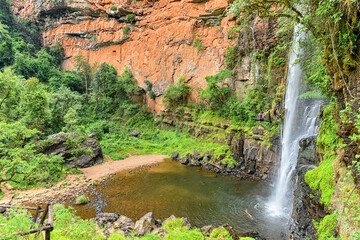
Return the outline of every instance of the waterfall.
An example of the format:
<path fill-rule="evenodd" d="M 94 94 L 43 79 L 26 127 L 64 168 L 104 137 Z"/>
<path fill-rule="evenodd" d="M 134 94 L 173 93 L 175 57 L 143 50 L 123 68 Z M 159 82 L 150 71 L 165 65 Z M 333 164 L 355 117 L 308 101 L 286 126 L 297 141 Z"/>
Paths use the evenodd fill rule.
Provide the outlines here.
<path fill-rule="evenodd" d="M 290 56 L 287 81 L 287 88 L 285 98 L 285 118 L 282 132 L 281 147 L 281 163 L 274 191 L 269 204 L 269 208 L 274 215 L 286 215 L 290 217 L 292 210 L 292 190 L 291 183 L 292 175 L 296 167 L 299 149 L 299 141 L 303 138 L 316 135 L 318 131 L 317 117 L 319 113 L 321 104 L 322 106 L 324 101 L 323 99 L 302 99 L 298 97 L 307 90 L 306 86 L 301 82 L 304 75 L 297 60 L 303 51 L 299 47 L 299 42 L 306 38 L 304 31 L 299 31 L 299 26 L 295 26 L 293 41 L 293 49 Z"/>

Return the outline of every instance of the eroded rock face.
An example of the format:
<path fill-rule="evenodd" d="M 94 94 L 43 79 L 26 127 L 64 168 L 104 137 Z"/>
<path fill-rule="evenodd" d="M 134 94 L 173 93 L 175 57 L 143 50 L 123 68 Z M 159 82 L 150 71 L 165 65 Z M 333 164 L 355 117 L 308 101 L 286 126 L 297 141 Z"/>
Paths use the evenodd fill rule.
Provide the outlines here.
<path fill-rule="evenodd" d="M 44 0 L 22 1 L 13 0 L 15 12 L 21 17 L 33 19 L 44 23 L 43 44 L 52 45 L 59 41 L 64 48 L 66 57 L 63 65 L 63 69 L 72 69 L 74 65 L 74 57 L 81 54 L 92 64 L 106 62 L 113 64 L 120 74 L 125 66 L 129 66 L 140 86 L 145 89 L 144 81 L 147 80 L 153 83 L 153 91 L 157 97 L 155 100 L 147 99 L 150 111 L 158 112 L 163 108 L 161 97 L 168 86 L 175 83 L 180 76 L 184 76 L 184 80 L 194 89 L 198 87 L 202 88 L 206 86 L 205 76 L 216 74 L 225 67 L 224 59 L 229 42 L 227 32 L 235 23 L 222 15 L 228 6 L 227 0 L 196 1 L 192 0 L 184 0 L 180 1 L 166 0 L 151 1 L 143 0 L 139 1 L 115 0 L 91 0 L 61 1 Z M 198 49 L 193 46 L 193 41 L 196 37 L 203 49 Z M 133 23 L 125 18 L 127 14 L 135 14 Z M 197 97 L 194 90 L 193 97 Z M 129 28 L 126 34 L 125 27 Z"/>
<path fill-rule="evenodd" d="M 309 187 L 305 181 L 305 173 L 315 168 L 319 161 L 316 149 L 316 144 L 317 136 L 312 136 L 299 140 L 300 147 L 298 157 L 298 161 L 293 179 L 293 187 L 294 197 L 292 217 L 294 221 L 294 223 L 291 228 L 291 232 L 293 239 L 316 239 L 317 232 L 313 224 L 312 219 L 319 221 L 327 214 L 325 207 L 320 202 L 320 195 Z"/>
<path fill-rule="evenodd" d="M 89 150 L 89 152 L 84 152 L 83 154 L 79 154 L 76 158 L 72 153 L 73 146 L 69 143 L 67 143 L 68 139 L 75 139 L 79 137 L 79 133 L 67 133 L 61 132 L 47 137 L 47 144 L 42 150 L 43 153 L 48 155 L 53 154 L 58 155 L 63 157 L 65 161 L 65 165 L 69 167 L 85 168 L 96 164 L 100 164 L 103 160 L 103 155 L 102 150 L 98 141 L 96 137 L 93 133 L 87 136 L 80 142 L 78 147 L 84 149 L 85 151 Z"/>

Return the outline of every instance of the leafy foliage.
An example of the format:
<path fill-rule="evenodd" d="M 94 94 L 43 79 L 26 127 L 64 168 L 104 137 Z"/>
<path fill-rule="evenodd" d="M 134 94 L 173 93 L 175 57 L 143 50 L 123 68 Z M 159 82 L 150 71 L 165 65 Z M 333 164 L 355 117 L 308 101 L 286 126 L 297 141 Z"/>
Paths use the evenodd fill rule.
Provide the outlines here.
<path fill-rule="evenodd" d="M 229 85 L 225 80 L 228 78 L 232 77 L 233 73 L 231 71 L 227 70 L 222 70 L 219 74 L 212 76 L 208 76 L 205 78 L 207 82 L 207 88 L 206 88 L 202 91 L 200 95 L 200 99 L 203 99 L 212 110 L 216 110 L 222 107 L 230 95 L 231 93 L 231 89 Z"/>
<path fill-rule="evenodd" d="M 190 87 L 185 83 L 184 82 L 174 85 L 170 85 L 167 89 L 164 94 L 163 101 L 165 108 L 170 109 L 174 109 L 181 105 L 183 105 L 187 103 L 187 99 L 191 91 Z"/>
<path fill-rule="evenodd" d="M 135 19 L 135 14 L 127 14 L 126 17 L 126 21 L 131 24 L 134 23 Z"/>
<path fill-rule="evenodd" d="M 0 184 L 11 181 L 14 185 L 23 186 L 35 185 L 46 181 L 51 182 L 57 181 L 61 177 L 63 168 L 62 163 L 62 158 L 58 156 L 47 156 L 42 154 L 38 154 L 36 145 L 29 140 L 35 138 L 39 135 L 39 131 L 35 129 L 29 129 L 19 122 L 8 124 L 4 122 L 0 122 L 0 161 L 1 171 Z"/>

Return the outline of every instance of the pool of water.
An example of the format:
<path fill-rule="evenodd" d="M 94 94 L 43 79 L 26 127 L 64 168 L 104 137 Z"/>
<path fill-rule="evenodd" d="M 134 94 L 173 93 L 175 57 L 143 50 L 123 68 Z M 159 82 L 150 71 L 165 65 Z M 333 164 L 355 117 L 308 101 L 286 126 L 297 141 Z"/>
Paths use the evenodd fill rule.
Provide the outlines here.
<path fill-rule="evenodd" d="M 177 161 L 167 160 L 151 167 L 140 168 L 132 171 L 120 172 L 102 184 L 98 185 L 90 196 L 90 202 L 85 205 L 75 205 L 78 215 L 84 218 L 95 217 L 96 211 L 113 212 L 125 215 L 136 221 L 146 213 L 152 211 L 157 219 L 164 220 L 172 214 L 178 217 L 187 217 L 193 225 L 199 227 L 210 224 L 217 225 L 228 223 L 239 232 L 251 230 L 255 230 L 268 239 L 282 239 L 287 231 L 287 219 L 280 216 L 270 216 L 266 204 L 271 193 L 271 186 L 263 182 L 246 181 L 227 176 L 221 176 L 202 168 L 184 166 Z"/>

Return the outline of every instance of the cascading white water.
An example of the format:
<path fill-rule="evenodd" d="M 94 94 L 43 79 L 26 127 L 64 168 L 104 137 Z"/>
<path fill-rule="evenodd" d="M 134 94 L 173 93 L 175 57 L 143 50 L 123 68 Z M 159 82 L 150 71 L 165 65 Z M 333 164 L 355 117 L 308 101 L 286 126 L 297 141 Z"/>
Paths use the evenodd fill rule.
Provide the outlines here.
<path fill-rule="evenodd" d="M 305 33 L 296 26 L 294 30 L 294 36 L 293 40 L 294 46 L 290 56 L 288 76 L 287 79 L 287 87 L 285 99 L 285 117 L 282 134 L 281 163 L 274 191 L 269 204 L 269 208 L 274 215 L 285 215 L 290 216 L 292 208 L 292 197 L 291 178 L 297 163 L 299 148 L 299 141 L 304 138 L 317 134 L 318 128 L 316 120 L 320 110 L 320 106 L 324 104 L 322 99 L 300 99 L 299 96 L 306 91 L 305 87 L 302 83 L 303 73 L 297 60 L 302 51 L 299 47 L 299 41 L 302 41 L 305 37 Z"/>

